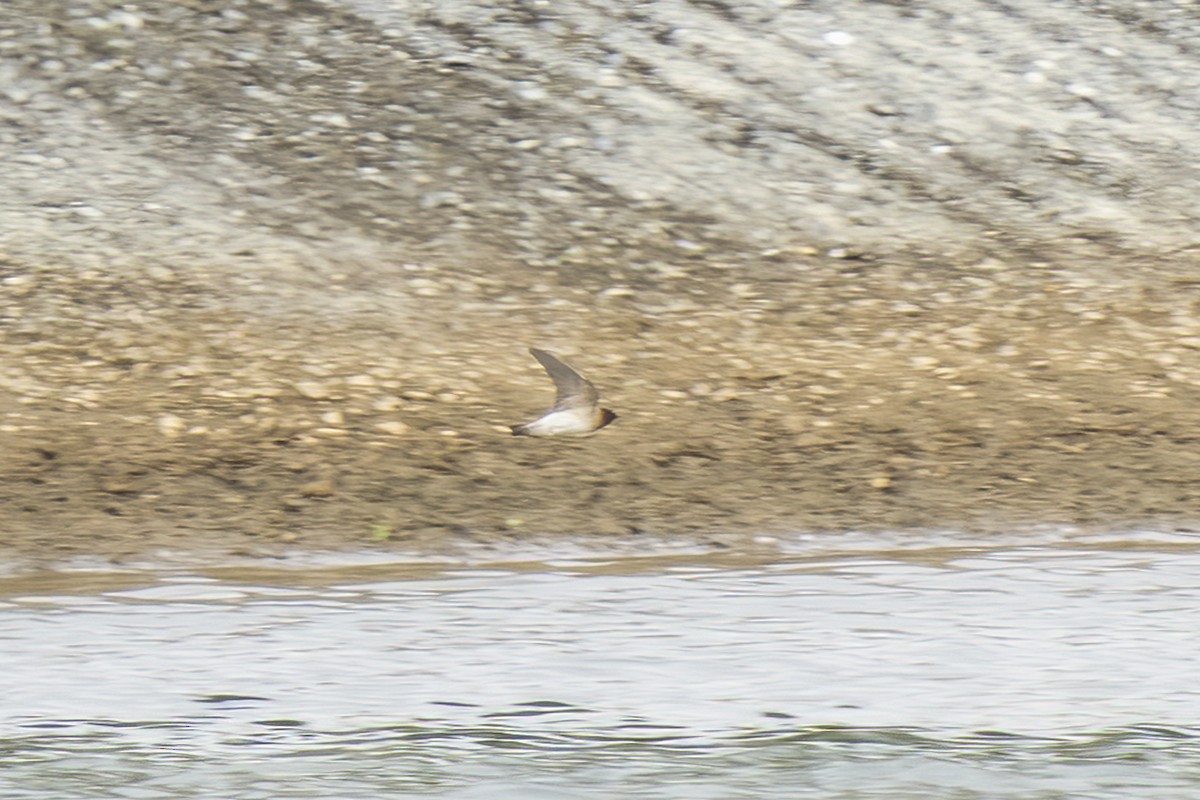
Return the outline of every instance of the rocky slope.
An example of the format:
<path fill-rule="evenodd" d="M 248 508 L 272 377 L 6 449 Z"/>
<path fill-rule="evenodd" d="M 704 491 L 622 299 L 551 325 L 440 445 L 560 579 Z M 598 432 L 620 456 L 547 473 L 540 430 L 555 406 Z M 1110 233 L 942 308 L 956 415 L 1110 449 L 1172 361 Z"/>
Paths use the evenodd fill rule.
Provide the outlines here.
<path fill-rule="evenodd" d="M 0 34 L 0 437 L 5 550 L 42 561 L 91 552 L 116 559 L 170 547 L 196 553 L 269 553 L 297 545 L 429 548 L 567 534 L 607 541 L 700 537 L 736 543 L 742 534 L 903 526 L 987 529 L 1017 524 L 1167 522 L 1193 519 L 1200 360 L 1196 258 L 1200 82 L 1196 10 L 1186 3 L 902 2 L 413 3 L 16 0 Z M 514 441 L 503 426 L 540 412 L 552 393 L 526 346 L 560 350 L 591 376 L 622 418 L 599 436 L 579 441 Z"/>

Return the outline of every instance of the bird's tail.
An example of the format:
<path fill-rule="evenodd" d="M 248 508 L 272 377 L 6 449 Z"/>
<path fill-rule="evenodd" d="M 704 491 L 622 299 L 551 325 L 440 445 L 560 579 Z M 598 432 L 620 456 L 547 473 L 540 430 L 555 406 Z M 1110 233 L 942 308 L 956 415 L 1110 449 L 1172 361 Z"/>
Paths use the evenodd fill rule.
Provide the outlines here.
<path fill-rule="evenodd" d="M 528 426 L 525 424 L 519 424 L 510 426 L 513 436 L 519 436 L 532 435 L 528 433 Z"/>

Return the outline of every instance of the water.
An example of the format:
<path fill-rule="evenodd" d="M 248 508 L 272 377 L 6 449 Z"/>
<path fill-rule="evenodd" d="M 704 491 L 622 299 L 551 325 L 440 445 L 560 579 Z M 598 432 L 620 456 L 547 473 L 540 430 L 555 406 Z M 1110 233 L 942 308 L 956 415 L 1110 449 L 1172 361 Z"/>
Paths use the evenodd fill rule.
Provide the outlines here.
<path fill-rule="evenodd" d="M 813 540 L 751 557 L 704 555 L 568 560 L 482 565 L 393 565 L 296 571 L 230 570 L 208 574 L 56 575 L 0 581 L 0 798 L 563 798 L 1190 798 L 1200 792 L 1200 540 L 1146 535 L 1103 541 L 959 547 L 911 541 L 884 551 L 844 539 Z"/>

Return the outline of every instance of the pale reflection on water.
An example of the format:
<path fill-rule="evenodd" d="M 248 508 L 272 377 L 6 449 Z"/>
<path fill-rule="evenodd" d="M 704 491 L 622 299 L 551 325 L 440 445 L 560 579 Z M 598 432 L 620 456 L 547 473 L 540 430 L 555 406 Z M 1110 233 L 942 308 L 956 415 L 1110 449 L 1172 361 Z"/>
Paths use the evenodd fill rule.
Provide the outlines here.
<path fill-rule="evenodd" d="M 56 575 L 0 581 L 0 797 L 324 797 L 359 793 L 451 797 L 869 797 L 1147 797 L 1195 797 L 1200 787 L 1200 700 L 1194 664 L 1200 663 L 1200 544 L 1188 538 L 1131 537 L 1110 541 L 963 548 L 912 543 L 886 550 L 801 545 L 767 556 L 700 555 L 491 564 L 486 566 L 398 565 L 304 571 L 229 570 L 209 575 Z"/>

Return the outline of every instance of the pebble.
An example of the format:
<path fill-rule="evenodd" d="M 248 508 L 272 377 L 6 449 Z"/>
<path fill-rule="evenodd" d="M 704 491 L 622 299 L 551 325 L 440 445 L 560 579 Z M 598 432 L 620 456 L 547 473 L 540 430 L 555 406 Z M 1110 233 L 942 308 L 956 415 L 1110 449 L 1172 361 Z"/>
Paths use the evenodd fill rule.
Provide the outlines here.
<path fill-rule="evenodd" d="M 100 488 L 103 492 L 111 494 L 131 494 L 137 492 L 136 488 L 130 481 L 119 478 L 110 478 L 103 481 Z"/>
<path fill-rule="evenodd" d="M 372 410 L 382 412 L 391 412 L 399 409 L 402 405 L 401 399 L 393 395 L 389 395 L 375 401 L 371 406 Z"/>
<path fill-rule="evenodd" d="M 181 434 L 186 428 L 186 424 L 183 419 L 176 415 L 172 414 L 164 414 L 158 418 L 156 424 L 160 433 L 169 438 L 174 438 Z"/>
<path fill-rule="evenodd" d="M 328 399 L 330 395 L 329 387 L 324 383 L 316 381 L 300 381 L 293 384 L 294 388 L 303 396 L 309 399 L 317 400 Z"/>
<path fill-rule="evenodd" d="M 343 437 L 349 435 L 349 431 L 343 428 L 325 427 L 319 427 L 313 430 L 313 433 L 317 435 L 331 437 Z"/>
<path fill-rule="evenodd" d="M 402 435 L 410 431 L 411 427 L 405 423 L 400 421 L 393 420 L 375 424 L 375 427 L 387 434 L 397 436 Z"/>
<path fill-rule="evenodd" d="M 782 417 L 780 420 L 781 425 L 787 430 L 793 433 L 801 433 L 807 430 L 810 425 L 810 419 L 806 416 L 798 414 L 790 414 Z"/>
<path fill-rule="evenodd" d="M 419 203 L 420 207 L 424 209 L 430 209 L 451 206 L 457 206 L 462 204 L 463 200 L 462 196 L 456 192 L 450 191 L 439 191 L 428 193 L 420 198 Z"/>
<path fill-rule="evenodd" d="M 853 44 L 856 40 L 855 36 L 847 32 L 841 31 L 830 31 L 821 36 L 822 41 L 832 46 L 839 47 L 844 47 Z"/>
<path fill-rule="evenodd" d="M 334 480 L 330 475 L 313 481 L 304 485 L 300 491 L 301 495 L 305 497 L 327 497 L 332 496 L 335 492 L 335 484 Z"/>

